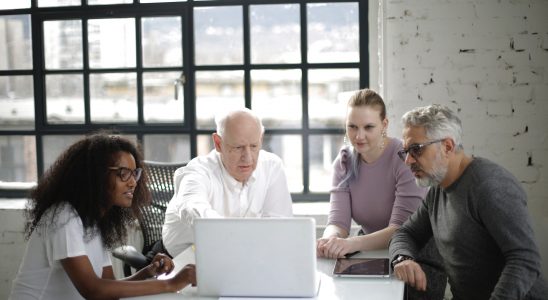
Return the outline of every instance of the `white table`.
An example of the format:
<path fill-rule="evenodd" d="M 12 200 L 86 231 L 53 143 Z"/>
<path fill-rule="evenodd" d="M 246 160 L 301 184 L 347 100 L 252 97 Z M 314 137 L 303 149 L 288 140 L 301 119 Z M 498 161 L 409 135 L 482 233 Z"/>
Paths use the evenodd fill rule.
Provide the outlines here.
<path fill-rule="evenodd" d="M 356 299 L 365 300 L 369 299 L 382 300 L 402 300 L 404 297 L 404 283 L 394 277 L 386 278 L 350 278 L 332 277 L 332 271 L 336 260 L 319 258 L 318 261 L 318 269 L 321 279 L 319 294 L 315 299 L 322 300 L 351 300 Z M 130 298 L 125 299 L 185 299 L 196 300 L 219 299 L 215 297 L 203 297 L 198 295 L 197 287 L 192 287 L 188 286 L 177 293 L 172 293 Z M 194 252 L 189 248 L 174 259 L 175 267 L 173 274 L 187 264 L 195 262 Z M 376 251 L 370 251 L 356 255 L 355 257 L 388 257 L 387 250 L 380 250 Z"/>

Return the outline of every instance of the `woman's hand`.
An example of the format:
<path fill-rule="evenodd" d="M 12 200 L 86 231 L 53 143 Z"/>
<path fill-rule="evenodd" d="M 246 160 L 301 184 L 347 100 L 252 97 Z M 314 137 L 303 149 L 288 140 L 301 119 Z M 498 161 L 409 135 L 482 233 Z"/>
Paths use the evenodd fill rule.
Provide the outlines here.
<path fill-rule="evenodd" d="M 188 285 L 197 286 L 196 277 L 196 272 L 194 264 L 188 264 L 181 270 L 172 278 L 168 279 L 169 285 L 169 290 L 172 292 L 176 292 L 182 289 Z"/>
<path fill-rule="evenodd" d="M 356 251 L 352 249 L 352 244 L 350 240 L 334 236 L 330 236 L 330 237 L 318 239 L 317 244 L 317 257 L 333 258 L 337 258 L 344 257 L 345 254 Z"/>
<path fill-rule="evenodd" d="M 164 274 L 169 274 L 174 268 L 174 264 L 170 257 L 168 255 L 161 253 L 157 253 L 154 257 L 151 263 L 146 268 L 145 266 L 146 271 L 150 278 L 151 277 L 156 276 Z"/>

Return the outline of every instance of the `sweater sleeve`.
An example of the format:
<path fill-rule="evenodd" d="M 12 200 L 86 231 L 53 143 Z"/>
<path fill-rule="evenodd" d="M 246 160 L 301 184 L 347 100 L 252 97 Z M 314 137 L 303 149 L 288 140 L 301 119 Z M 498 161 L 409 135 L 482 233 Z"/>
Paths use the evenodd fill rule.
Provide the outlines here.
<path fill-rule="evenodd" d="M 344 184 L 343 186 L 339 186 L 341 182 L 346 176 L 349 157 L 348 149 L 342 149 L 333 164 L 333 169 L 332 188 L 330 194 L 330 210 L 327 225 L 336 225 L 350 232 L 351 220 L 351 199 L 350 190 L 348 184 Z"/>
<path fill-rule="evenodd" d="M 435 189 L 431 189 L 428 193 L 425 201 L 423 201 L 419 207 L 400 228 L 396 230 L 391 239 L 389 247 L 389 253 L 391 262 L 399 255 L 404 255 L 416 258 L 420 249 L 428 242 L 432 235 L 432 229 L 429 216 L 429 200 L 433 199 L 434 195 Z"/>
<path fill-rule="evenodd" d="M 484 181 L 477 189 L 478 201 L 477 212 L 480 219 L 501 250 L 505 263 L 498 281 L 491 295 L 491 299 L 523 299 L 541 274 L 540 255 L 536 246 L 530 218 L 528 213 L 525 193 L 517 181 L 509 173 L 508 176 L 501 176 L 494 179 Z"/>

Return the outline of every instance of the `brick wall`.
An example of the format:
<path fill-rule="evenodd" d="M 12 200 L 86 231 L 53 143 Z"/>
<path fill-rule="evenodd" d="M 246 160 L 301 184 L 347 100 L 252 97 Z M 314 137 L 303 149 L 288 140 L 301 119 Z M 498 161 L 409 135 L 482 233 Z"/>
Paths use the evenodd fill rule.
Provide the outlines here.
<path fill-rule="evenodd" d="M 388 111 L 391 124 L 390 135 L 401 136 L 400 117 L 410 108 L 436 103 L 447 105 L 459 113 L 464 127 L 464 146 L 467 153 L 488 158 L 506 167 L 521 181 L 528 195 L 528 206 L 533 219 L 536 236 L 543 260 L 543 273 L 548 274 L 548 158 L 548 1 L 467 1 L 457 0 L 435 1 L 431 0 L 411 1 L 394 0 L 381 3 L 382 63 L 381 91 L 388 103 Z"/>

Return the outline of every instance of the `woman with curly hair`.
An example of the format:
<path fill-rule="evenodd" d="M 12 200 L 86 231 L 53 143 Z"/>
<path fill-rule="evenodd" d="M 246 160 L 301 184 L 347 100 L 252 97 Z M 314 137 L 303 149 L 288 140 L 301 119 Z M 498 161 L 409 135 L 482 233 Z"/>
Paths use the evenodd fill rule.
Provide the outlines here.
<path fill-rule="evenodd" d="M 149 265 L 129 277 L 119 280 L 115 279 L 108 251 L 126 241 L 127 227 L 139 215 L 139 207 L 150 202 L 150 193 L 147 187 L 147 179 L 143 169 L 143 158 L 133 143 L 122 137 L 100 132 L 82 139 L 68 148 L 47 171 L 32 191 L 30 204 L 27 211 L 26 237 L 28 241 L 27 248 L 17 276 L 14 281 L 10 299 L 112 299 L 177 291 L 190 284 L 196 285 L 194 265 L 188 265 L 172 278 L 167 280 L 144 280 L 171 271 L 175 267 L 168 255 L 157 254 Z"/>

